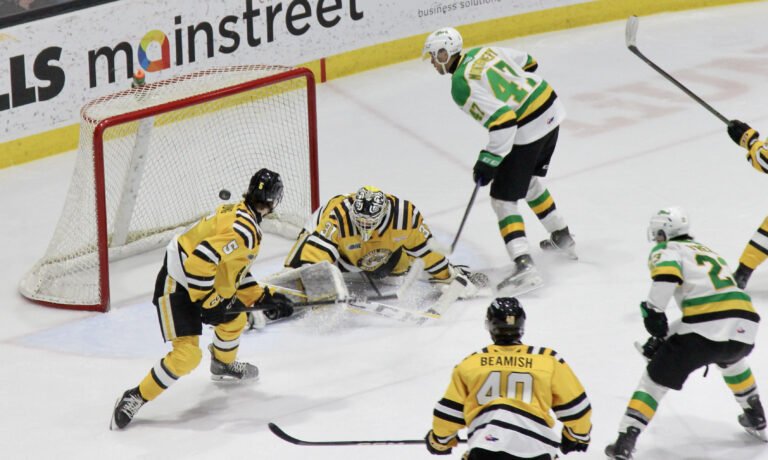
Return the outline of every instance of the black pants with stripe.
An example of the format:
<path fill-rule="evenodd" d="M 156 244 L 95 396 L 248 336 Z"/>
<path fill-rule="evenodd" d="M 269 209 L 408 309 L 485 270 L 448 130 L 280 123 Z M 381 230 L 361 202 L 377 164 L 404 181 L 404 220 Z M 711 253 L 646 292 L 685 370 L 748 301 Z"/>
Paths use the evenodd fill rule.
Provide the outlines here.
<path fill-rule="evenodd" d="M 716 364 L 722 367 L 735 363 L 749 354 L 755 346 L 737 341 L 719 342 L 712 341 L 694 333 L 680 335 L 674 334 L 668 338 L 651 360 L 647 366 L 648 373 L 652 380 L 658 384 L 676 390 L 680 390 L 690 373 L 701 367 L 711 364 Z"/>
<path fill-rule="evenodd" d="M 532 176 L 545 177 L 556 146 L 559 132 L 558 126 L 542 138 L 530 144 L 522 145 L 514 145 L 510 153 L 504 157 L 496 172 L 495 178 L 491 184 L 490 197 L 505 201 L 516 201 L 526 197 Z"/>

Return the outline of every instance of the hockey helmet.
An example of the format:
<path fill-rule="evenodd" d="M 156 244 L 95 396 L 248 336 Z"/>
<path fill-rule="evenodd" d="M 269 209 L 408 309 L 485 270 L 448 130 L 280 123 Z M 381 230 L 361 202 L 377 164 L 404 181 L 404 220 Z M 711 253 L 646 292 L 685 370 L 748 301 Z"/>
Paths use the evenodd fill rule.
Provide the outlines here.
<path fill-rule="evenodd" d="M 519 343 L 524 331 L 526 315 L 519 301 L 513 297 L 501 297 L 494 300 L 487 309 L 486 320 L 486 326 L 495 344 L 500 345 L 509 345 Z"/>
<path fill-rule="evenodd" d="M 433 32 L 428 36 L 425 42 L 422 54 L 423 59 L 433 58 L 436 63 L 441 65 L 443 73 L 447 72 L 446 66 L 454 55 L 461 53 L 463 45 L 463 40 L 461 35 L 456 29 L 449 27 L 444 27 Z M 445 50 L 447 54 L 440 58 L 440 50 Z"/>
<path fill-rule="evenodd" d="M 687 213 L 680 207 L 674 206 L 659 210 L 651 217 L 648 228 L 647 233 L 649 241 L 661 242 L 670 240 L 683 235 L 688 235 L 690 223 Z"/>
<path fill-rule="evenodd" d="M 382 191 L 372 186 L 364 186 L 357 191 L 351 207 L 351 218 L 353 223 L 360 233 L 362 237 L 363 241 L 368 241 L 372 235 L 374 229 L 378 227 L 388 213 L 389 207 L 389 202 Z"/>
<path fill-rule="evenodd" d="M 257 205 L 261 204 L 269 207 L 269 214 L 278 206 L 283 196 L 283 183 L 279 174 L 266 168 L 262 168 L 252 176 L 249 186 L 243 197 L 246 204 L 252 211 L 258 213 Z"/>

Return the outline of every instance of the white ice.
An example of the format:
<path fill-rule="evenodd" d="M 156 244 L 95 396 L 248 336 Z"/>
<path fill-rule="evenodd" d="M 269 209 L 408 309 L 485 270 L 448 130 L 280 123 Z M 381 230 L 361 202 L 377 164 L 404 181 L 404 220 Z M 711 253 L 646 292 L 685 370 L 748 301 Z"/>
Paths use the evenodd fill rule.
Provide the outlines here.
<path fill-rule="evenodd" d="M 155 252 L 112 265 L 113 312 L 101 314 L 55 310 L 26 302 L 16 291 L 16 283 L 45 249 L 56 222 L 74 162 L 71 153 L 0 171 L 1 217 L 3 221 L 0 325 L 0 457 L 5 458 L 66 458 L 429 459 L 423 446 L 299 447 L 282 442 L 266 429 L 271 420 L 292 434 L 311 440 L 380 439 L 420 439 L 430 427 L 433 404 L 442 396 L 454 364 L 490 342 L 482 321 L 488 297 L 454 305 L 457 318 L 434 327 L 411 327 L 381 319 L 347 316 L 335 324 L 291 320 L 243 337 L 240 357 L 258 364 L 263 378 L 253 386 L 224 386 L 209 381 L 206 356 L 201 366 L 139 412 L 134 422 L 122 433 L 107 430 L 115 398 L 138 382 L 166 351 L 149 298 L 162 254 Z M 692 234 L 721 253 L 734 268 L 742 249 L 765 216 L 768 178 L 750 169 L 741 150 L 727 137 L 724 125 L 627 51 L 624 45 L 624 21 L 521 38 L 501 43 L 531 52 L 569 110 L 547 184 L 578 240 L 578 263 L 533 251 L 547 285 L 521 298 L 529 315 L 525 343 L 553 347 L 570 363 L 586 387 L 594 408 L 592 444 L 588 453 L 568 456 L 596 460 L 615 437 L 618 422 L 645 366 L 631 343 L 646 337 L 637 306 L 648 290 L 646 223 L 653 210 L 670 205 L 684 205 L 692 215 Z M 323 200 L 370 183 L 416 203 L 439 238 L 448 244 L 456 231 L 472 188 L 471 168 L 486 139 L 485 131 L 457 109 L 451 99 L 448 79 L 439 77 L 427 62 L 411 61 L 319 85 L 320 187 Z M 757 19 L 768 17 L 768 2 L 641 17 L 638 39 L 639 48 L 727 116 L 739 118 L 768 133 L 765 86 L 768 36 Z M 701 369 L 690 376 L 683 391 L 668 393 L 651 425 L 638 441 L 636 459 L 768 459 L 768 446 L 751 439 L 735 422 L 740 410 L 715 368 L 705 378 Z M 500 268 L 508 265 L 486 189 L 482 189 L 453 260 L 479 268 Z M 271 236 L 264 241 L 258 273 L 276 272 L 291 243 Z M 764 325 L 750 363 L 765 396 L 768 389 L 768 327 Z M 768 268 L 757 269 L 748 288 L 759 311 L 768 318 Z M 533 244 L 547 235 L 526 208 L 527 230 Z"/>

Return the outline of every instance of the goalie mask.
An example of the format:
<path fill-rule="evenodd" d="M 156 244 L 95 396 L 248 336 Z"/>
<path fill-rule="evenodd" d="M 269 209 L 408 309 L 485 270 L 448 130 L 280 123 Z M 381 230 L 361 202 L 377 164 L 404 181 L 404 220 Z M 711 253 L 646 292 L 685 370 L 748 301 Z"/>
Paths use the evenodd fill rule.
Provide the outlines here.
<path fill-rule="evenodd" d="M 651 217 L 647 232 L 648 240 L 654 242 L 661 242 L 670 240 L 683 235 L 688 235 L 690 225 L 687 213 L 681 207 L 668 207 L 658 211 Z"/>
<path fill-rule="evenodd" d="M 243 196 L 246 205 L 255 213 L 261 217 L 274 211 L 282 199 L 283 195 L 283 183 L 279 174 L 266 168 L 263 168 L 254 174 L 251 179 L 247 191 Z M 269 211 L 265 212 L 258 209 L 263 207 L 267 207 Z"/>
<path fill-rule="evenodd" d="M 486 320 L 485 324 L 495 344 L 500 345 L 510 345 L 519 343 L 524 331 L 526 316 L 522 306 L 516 298 L 512 297 L 502 297 L 494 300 L 487 309 Z"/>
<path fill-rule="evenodd" d="M 447 65 L 453 57 L 461 53 L 463 45 L 463 40 L 460 34 L 456 29 L 449 27 L 445 27 L 435 31 L 428 36 L 425 42 L 422 55 L 423 59 L 431 58 L 433 63 L 441 74 L 448 73 Z"/>
<path fill-rule="evenodd" d="M 368 241 L 371 237 L 374 230 L 380 225 L 387 214 L 389 209 L 389 202 L 382 191 L 374 187 L 368 186 L 364 186 L 357 191 L 351 209 L 351 218 L 355 226 L 361 234 L 363 241 Z"/>

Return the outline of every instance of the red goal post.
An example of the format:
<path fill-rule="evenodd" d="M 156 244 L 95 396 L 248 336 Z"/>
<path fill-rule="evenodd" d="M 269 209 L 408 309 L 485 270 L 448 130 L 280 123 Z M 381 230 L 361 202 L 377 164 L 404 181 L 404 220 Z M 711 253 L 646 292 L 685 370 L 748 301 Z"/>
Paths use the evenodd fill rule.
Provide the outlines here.
<path fill-rule="evenodd" d="M 262 222 L 263 230 L 293 238 L 319 203 L 315 85 L 313 74 L 308 69 L 279 66 L 251 65 L 215 68 L 152 83 L 95 99 L 84 106 L 81 112 L 80 144 L 74 171 L 62 214 L 45 255 L 39 260 L 20 283 L 20 293 L 36 302 L 53 307 L 106 312 L 110 306 L 109 262 L 165 246 L 171 238 L 223 203 L 218 193 L 225 189 L 232 195 L 225 202 L 239 202 L 253 173 L 264 166 L 281 174 L 285 185 L 285 196 L 277 211 Z"/>

